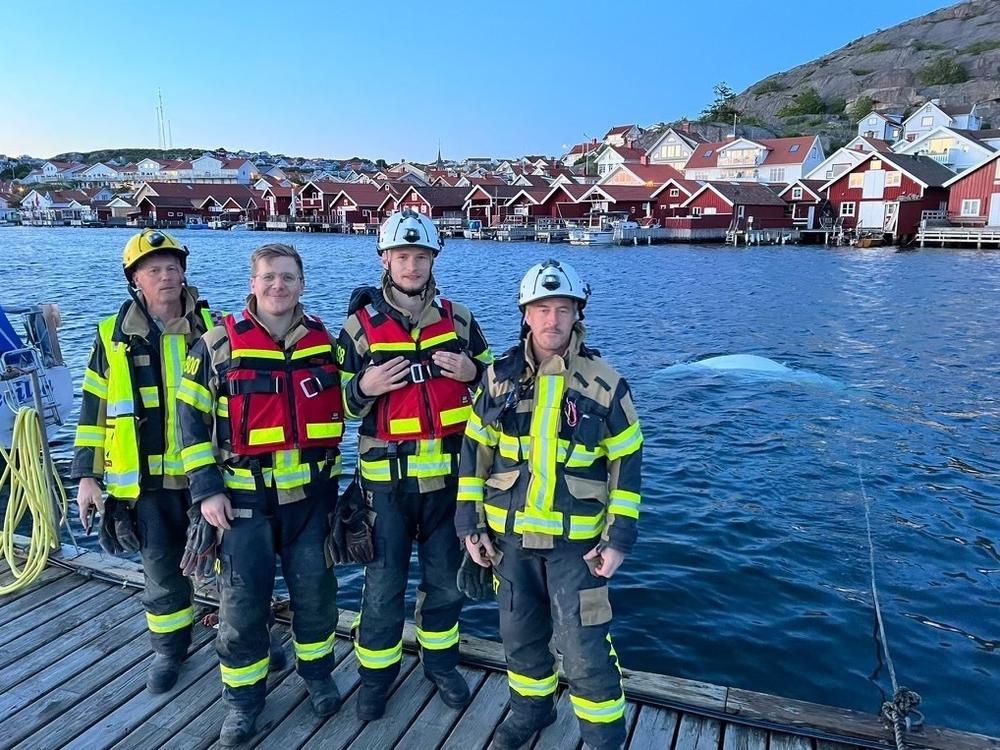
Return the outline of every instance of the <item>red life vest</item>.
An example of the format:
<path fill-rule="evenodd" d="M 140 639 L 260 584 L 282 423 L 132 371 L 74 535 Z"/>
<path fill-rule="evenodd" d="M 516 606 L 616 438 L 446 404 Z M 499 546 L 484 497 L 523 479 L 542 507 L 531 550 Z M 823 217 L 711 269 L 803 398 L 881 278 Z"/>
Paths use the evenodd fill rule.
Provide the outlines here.
<path fill-rule="evenodd" d="M 408 383 L 404 388 L 381 395 L 376 403 L 376 438 L 389 441 L 439 438 L 464 431 L 471 408 L 471 394 L 468 384 L 443 376 L 430 357 L 434 351 L 461 351 L 454 323 L 451 301 L 442 300 L 441 320 L 421 329 L 414 329 L 416 336 L 409 332 L 394 318 L 379 312 L 370 304 L 358 310 L 359 321 L 367 338 L 373 363 L 377 365 L 401 355 L 411 362 Z"/>
<path fill-rule="evenodd" d="M 232 352 L 232 367 L 225 374 L 225 392 L 228 399 L 232 452 L 242 455 L 257 455 L 295 448 L 334 447 L 340 443 L 343 432 L 343 411 L 339 372 L 328 333 L 319 319 L 305 316 L 302 321 L 309 332 L 288 351 L 282 350 L 265 329 L 254 320 L 247 311 L 238 318 L 229 314 L 224 320 Z"/>

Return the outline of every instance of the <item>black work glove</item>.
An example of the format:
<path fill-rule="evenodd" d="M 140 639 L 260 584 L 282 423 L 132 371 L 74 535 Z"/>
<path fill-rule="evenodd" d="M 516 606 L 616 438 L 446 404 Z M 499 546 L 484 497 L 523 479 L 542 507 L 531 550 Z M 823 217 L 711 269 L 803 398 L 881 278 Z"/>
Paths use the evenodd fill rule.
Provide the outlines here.
<path fill-rule="evenodd" d="M 113 555 L 120 555 L 138 552 L 141 546 L 135 530 L 134 523 L 128 502 L 109 497 L 105 502 L 99 530 L 99 539 L 102 549 L 107 553 Z"/>
<path fill-rule="evenodd" d="M 458 590 L 469 599 L 473 601 L 481 601 L 490 599 L 494 597 L 492 568 L 486 568 L 479 565 L 474 561 L 466 550 L 463 555 L 463 559 L 457 574 L 456 583 Z"/>
<path fill-rule="evenodd" d="M 333 565 L 351 562 L 365 564 L 373 561 L 375 557 L 371 531 L 359 484 L 356 477 L 348 486 L 338 500 L 331 521 L 331 530 L 324 545 L 328 565 Z"/>
<path fill-rule="evenodd" d="M 181 571 L 186 576 L 192 576 L 199 579 L 211 578 L 215 572 L 215 563 L 217 555 L 217 530 L 202 515 L 200 505 L 194 504 L 188 510 L 188 517 L 189 521 L 186 544 L 180 564 Z"/>

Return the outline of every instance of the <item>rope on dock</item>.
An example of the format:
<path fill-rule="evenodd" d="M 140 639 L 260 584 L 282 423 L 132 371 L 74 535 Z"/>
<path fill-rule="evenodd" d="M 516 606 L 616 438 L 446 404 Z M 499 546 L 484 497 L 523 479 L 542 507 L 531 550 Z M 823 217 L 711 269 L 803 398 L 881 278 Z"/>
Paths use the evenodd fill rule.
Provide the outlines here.
<path fill-rule="evenodd" d="M 863 478 L 861 464 L 858 463 L 858 477 L 864 504 L 867 536 L 869 552 L 870 582 L 878 628 L 881 649 L 885 656 L 893 691 L 893 700 L 883 702 L 880 715 L 883 721 L 893 732 L 897 750 L 905 750 L 904 729 L 908 731 L 923 722 L 923 716 L 916 708 L 922 699 L 918 693 L 898 685 L 894 665 L 889 651 L 876 580 L 874 548 L 870 514 L 870 502 Z M 912 720 L 910 714 L 915 715 Z"/>

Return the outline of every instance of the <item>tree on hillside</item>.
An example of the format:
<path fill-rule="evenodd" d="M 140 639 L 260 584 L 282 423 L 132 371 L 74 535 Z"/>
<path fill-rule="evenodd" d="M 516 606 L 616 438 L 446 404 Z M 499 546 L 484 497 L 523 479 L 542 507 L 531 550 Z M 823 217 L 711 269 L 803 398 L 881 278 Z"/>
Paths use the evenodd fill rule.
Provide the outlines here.
<path fill-rule="evenodd" d="M 847 111 L 847 115 L 852 123 L 857 123 L 865 116 L 874 109 L 875 103 L 872 97 L 867 95 L 862 95 L 855 100 Z"/>
<path fill-rule="evenodd" d="M 735 105 L 736 95 L 724 80 L 713 86 L 714 101 L 702 111 L 701 120 L 705 122 L 718 121 L 728 121 L 739 113 Z"/>

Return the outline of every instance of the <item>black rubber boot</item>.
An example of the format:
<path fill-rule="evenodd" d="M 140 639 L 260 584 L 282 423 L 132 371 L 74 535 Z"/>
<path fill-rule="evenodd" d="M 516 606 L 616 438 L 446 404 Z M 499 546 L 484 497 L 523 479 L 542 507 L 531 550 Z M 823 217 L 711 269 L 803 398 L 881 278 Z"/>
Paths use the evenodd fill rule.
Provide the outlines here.
<path fill-rule="evenodd" d="M 436 673 L 425 670 L 425 676 L 436 685 L 443 702 L 448 706 L 455 709 L 463 708 L 470 700 L 470 691 L 464 678 L 458 673 L 457 669 L 452 669 L 446 672 Z"/>
<path fill-rule="evenodd" d="M 333 715 L 339 710 L 342 698 L 332 677 L 328 676 L 324 679 L 304 679 L 309 695 L 311 704 L 314 711 L 318 716 L 324 717 Z"/>
<path fill-rule="evenodd" d="M 549 715 L 535 721 L 531 717 L 511 711 L 497 729 L 490 747 L 495 750 L 517 750 L 527 743 L 535 733 L 549 726 L 555 722 L 557 717 L 554 707 Z"/>
<path fill-rule="evenodd" d="M 272 630 L 270 633 L 269 671 L 274 672 L 280 671 L 286 668 L 288 661 L 287 651 L 282 643 L 280 633 Z"/>
<path fill-rule="evenodd" d="M 182 662 L 180 658 L 159 653 L 155 653 L 152 661 L 148 669 L 146 685 L 147 689 L 150 693 L 163 693 L 173 688 L 177 681 Z"/>
<path fill-rule="evenodd" d="M 232 747 L 242 744 L 250 739 L 255 733 L 255 723 L 259 712 L 230 708 L 222 724 L 219 741 L 223 747 Z"/>
<path fill-rule="evenodd" d="M 359 690 L 357 709 L 357 715 L 359 720 L 366 722 L 377 720 L 383 716 L 386 708 L 387 692 L 383 687 L 366 685 L 362 684 Z"/>

